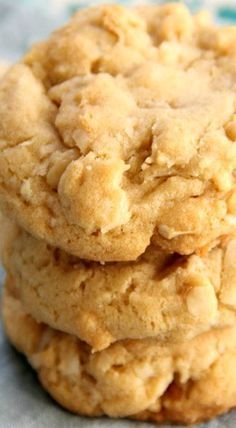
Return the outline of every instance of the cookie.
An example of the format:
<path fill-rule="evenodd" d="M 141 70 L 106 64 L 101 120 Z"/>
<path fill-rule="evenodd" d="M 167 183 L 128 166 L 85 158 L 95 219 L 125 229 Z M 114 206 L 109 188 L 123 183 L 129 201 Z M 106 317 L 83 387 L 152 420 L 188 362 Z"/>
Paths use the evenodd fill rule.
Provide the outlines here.
<path fill-rule="evenodd" d="M 31 316 L 26 314 L 14 289 L 9 283 L 3 300 L 3 316 L 7 335 L 14 346 L 25 355 L 36 371 L 43 386 L 61 405 L 75 413 L 91 416 L 107 415 L 111 417 L 125 417 L 162 422 L 167 421 L 190 423 L 209 419 L 228 410 L 236 404 L 236 328 L 216 329 L 199 336 L 188 343 L 168 346 L 162 345 L 157 340 L 130 340 L 118 342 L 103 351 L 93 354 L 88 346 L 71 335 L 59 332 L 43 324 L 38 324 Z"/>
<path fill-rule="evenodd" d="M 134 261 L 151 243 L 170 252 L 189 254 L 222 236 L 233 232 L 236 226 L 235 177 L 233 173 L 236 166 L 236 115 L 235 28 L 216 28 L 200 16 L 192 17 L 184 5 L 177 5 L 149 6 L 135 10 L 113 5 L 90 8 L 76 14 L 65 27 L 57 31 L 47 40 L 32 48 L 22 61 L 10 69 L 0 85 L 0 205 L 6 214 L 14 219 L 33 235 L 78 257 L 98 261 Z"/>
<path fill-rule="evenodd" d="M 8 67 L 7 64 L 3 63 L 5 62 L 0 61 L 0 78 L 2 78 L 7 70 Z"/>
<path fill-rule="evenodd" d="M 114 263 L 103 265 L 93 262 L 85 262 L 78 259 L 35 239 L 25 232 L 8 224 L 8 228 L 3 222 L 1 227 L 4 250 L 3 257 L 6 269 L 17 287 L 25 310 L 40 322 L 44 322 L 52 327 L 74 335 L 86 342 L 96 351 L 104 349 L 114 342 L 125 339 L 138 339 L 154 337 L 163 342 L 177 342 L 190 339 L 200 333 L 215 327 L 229 326 L 236 322 L 236 269 L 235 265 L 236 251 L 236 239 L 232 239 L 213 248 L 204 255 L 194 255 L 186 257 L 166 254 L 156 248 L 151 247 L 136 262 Z"/>

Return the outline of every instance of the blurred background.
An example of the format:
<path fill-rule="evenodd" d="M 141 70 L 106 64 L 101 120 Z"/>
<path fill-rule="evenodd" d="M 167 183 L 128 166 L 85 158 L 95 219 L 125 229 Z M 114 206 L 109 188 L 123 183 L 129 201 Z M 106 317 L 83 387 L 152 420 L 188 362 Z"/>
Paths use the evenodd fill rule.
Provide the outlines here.
<path fill-rule="evenodd" d="M 27 49 L 32 43 L 45 37 L 55 28 L 62 24 L 78 9 L 90 5 L 112 2 L 108 0 L 101 1 L 97 0 L 90 1 L 82 0 L 0 0 L 0 60 L 5 60 L 11 62 L 18 59 Z M 204 8 L 210 11 L 218 22 L 229 24 L 236 23 L 236 0 L 185 0 L 185 2 L 193 12 Z M 145 0 L 119 0 L 118 3 L 129 5 L 136 4 L 145 3 Z M 164 3 L 168 0 L 146 0 L 153 3 Z"/>

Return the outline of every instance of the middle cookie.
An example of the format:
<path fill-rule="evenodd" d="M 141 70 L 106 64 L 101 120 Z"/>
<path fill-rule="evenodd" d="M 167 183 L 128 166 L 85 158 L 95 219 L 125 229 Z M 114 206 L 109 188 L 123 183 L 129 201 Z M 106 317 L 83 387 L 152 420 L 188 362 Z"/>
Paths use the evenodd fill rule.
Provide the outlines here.
<path fill-rule="evenodd" d="M 227 240 L 202 255 L 193 255 L 186 257 L 167 254 L 151 247 L 136 262 L 122 262 L 103 265 L 93 262 L 82 261 L 66 253 L 32 237 L 12 224 L 1 226 L 6 239 L 4 245 L 3 256 L 5 267 L 18 288 L 25 309 L 40 322 L 44 322 L 52 327 L 77 336 L 89 344 L 95 351 L 104 349 L 117 340 L 156 337 L 160 340 L 175 341 L 189 340 L 196 335 L 213 327 L 230 325 L 236 321 L 236 239 Z"/>

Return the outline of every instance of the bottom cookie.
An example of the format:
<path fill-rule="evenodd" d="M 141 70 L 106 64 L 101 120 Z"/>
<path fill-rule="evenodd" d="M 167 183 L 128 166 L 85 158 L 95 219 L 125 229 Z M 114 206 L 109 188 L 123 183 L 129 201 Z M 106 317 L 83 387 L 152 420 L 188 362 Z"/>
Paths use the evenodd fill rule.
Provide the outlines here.
<path fill-rule="evenodd" d="M 14 346 L 25 355 L 37 372 L 42 385 L 61 405 L 75 413 L 91 416 L 107 415 L 113 417 L 127 417 L 158 422 L 170 421 L 185 423 L 192 423 L 209 419 L 226 411 L 236 405 L 236 328 L 218 329 L 204 334 L 186 343 L 165 346 L 152 339 L 142 340 L 129 340 L 118 342 L 101 352 L 91 353 L 90 348 L 75 337 L 55 330 L 43 324 L 39 324 L 29 315 L 24 312 L 16 291 L 9 283 L 3 295 L 3 318 L 7 335 Z"/>

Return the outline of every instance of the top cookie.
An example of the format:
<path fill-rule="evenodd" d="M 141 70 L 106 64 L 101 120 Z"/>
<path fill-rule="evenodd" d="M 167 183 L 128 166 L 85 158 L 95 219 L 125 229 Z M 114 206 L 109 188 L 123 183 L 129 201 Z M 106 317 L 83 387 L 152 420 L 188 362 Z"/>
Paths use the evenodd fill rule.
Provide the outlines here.
<path fill-rule="evenodd" d="M 184 5 L 149 6 L 133 11 L 114 5 L 91 8 L 76 14 L 67 26 L 56 32 L 46 41 L 34 47 L 20 63 L 11 68 L 0 85 L 0 204 L 3 210 L 34 235 L 81 258 L 103 261 L 133 260 L 143 253 L 150 242 L 169 251 L 189 254 L 224 234 L 232 233 L 236 226 L 236 201 L 234 169 L 236 165 L 236 69 L 235 65 L 236 47 L 236 28 L 215 28 L 201 15 L 192 18 Z"/>
<path fill-rule="evenodd" d="M 6 63 L 5 64 L 3 60 L 3 63 L 0 59 L 0 78 L 2 78 L 7 70 L 8 67 Z"/>

